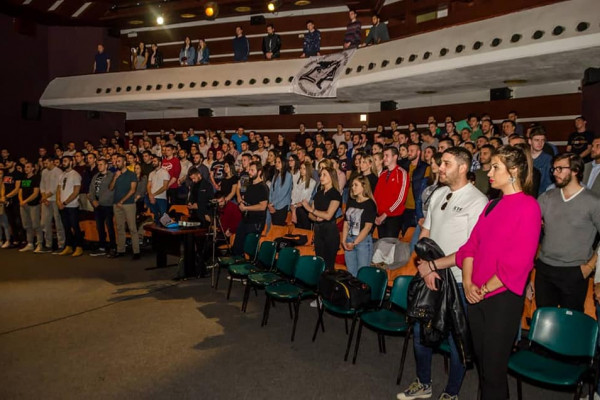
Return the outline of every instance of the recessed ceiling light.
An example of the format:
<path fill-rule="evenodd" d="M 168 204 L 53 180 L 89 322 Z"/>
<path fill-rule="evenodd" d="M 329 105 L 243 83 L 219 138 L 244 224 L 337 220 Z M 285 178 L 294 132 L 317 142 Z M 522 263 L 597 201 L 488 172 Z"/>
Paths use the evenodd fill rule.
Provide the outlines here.
<path fill-rule="evenodd" d="M 164 17 L 162 16 L 158 16 L 156 20 L 156 23 L 159 25 L 163 25 L 164 23 Z"/>
<path fill-rule="evenodd" d="M 249 12 L 251 11 L 251 7 L 247 6 L 239 6 L 235 8 L 235 11 L 241 13 Z"/>
<path fill-rule="evenodd" d="M 305 6 L 311 4 L 311 1 L 309 0 L 298 0 L 293 3 L 297 6 Z"/>
<path fill-rule="evenodd" d="M 195 18 L 196 16 L 196 14 L 190 13 L 182 13 L 184 14 L 180 14 L 181 18 L 188 19 Z"/>
<path fill-rule="evenodd" d="M 437 91 L 431 90 L 419 90 L 421 91 L 416 91 L 417 94 L 421 94 L 423 95 L 428 94 L 432 94 L 437 93 Z"/>
<path fill-rule="evenodd" d="M 503 82 L 507 85 L 511 86 L 523 84 L 527 83 L 528 81 L 524 79 L 512 79 L 510 80 L 504 80 Z"/>
<path fill-rule="evenodd" d="M 144 24 L 144 21 L 142 20 L 131 20 L 127 22 L 131 25 L 139 25 Z"/>

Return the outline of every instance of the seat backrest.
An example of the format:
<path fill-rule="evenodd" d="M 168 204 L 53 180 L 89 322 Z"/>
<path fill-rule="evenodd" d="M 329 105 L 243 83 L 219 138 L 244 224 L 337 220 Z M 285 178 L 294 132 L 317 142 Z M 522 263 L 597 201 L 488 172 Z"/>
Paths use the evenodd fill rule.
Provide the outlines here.
<path fill-rule="evenodd" d="M 359 269 L 357 276 L 359 280 L 369 285 L 371 289 L 371 300 L 376 303 L 381 304 L 385 295 L 386 290 L 387 286 L 387 271 L 380 268 L 374 267 L 366 266 Z"/>
<path fill-rule="evenodd" d="M 290 277 L 294 276 L 295 268 L 300 254 L 298 249 L 291 247 L 285 247 L 279 251 L 279 255 L 277 261 L 277 269 L 284 275 Z"/>
<path fill-rule="evenodd" d="M 592 318 L 581 312 L 564 308 L 543 307 L 536 310 L 533 317 L 529 334 L 529 340 L 538 344 L 554 352 L 562 355 L 578 357 L 593 357 L 595 353 L 598 333 L 598 323 Z"/>
<path fill-rule="evenodd" d="M 413 276 L 399 276 L 395 278 L 391 292 L 390 299 L 389 299 L 391 303 L 405 310 L 407 309 L 407 305 L 408 289 Z"/>
<path fill-rule="evenodd" d="M 298 280 L 307 286 L 313 288 L 317 287 L 320 276 L 325 271 L 325 262 L 321 257 L 315 256 L 300 256 L 296 265 L 294 276 L 296 280 Z"/>
<path fill-rule="evenodd" d="M 253 260 L 255 259 L 257 252 L 260 235 L 261 234 L 255 233 L 249 233 L 246 237 L 244 243 L 244 253 L 247 254 L 250 259 Z"/>
<path fill-rule="evenodd" d="M 274 266 L 276 251 L 276 246 L 275 242 L 271 241 L 263 241 L 260 246 L 257 257 L 257 264 L 266 269 L 270 269 Z"/>

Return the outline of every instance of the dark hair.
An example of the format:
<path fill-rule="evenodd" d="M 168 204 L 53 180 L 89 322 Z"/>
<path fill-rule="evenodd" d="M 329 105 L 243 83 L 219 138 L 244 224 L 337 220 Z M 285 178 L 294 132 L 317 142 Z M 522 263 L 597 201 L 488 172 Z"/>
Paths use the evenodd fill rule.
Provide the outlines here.
<path fill-rule="evenodd" d="M 191 167 L 188 172 L 188 176 L 197 175 L 201 175 L 201 173 L 199 169 L 195 167 Z"/>
<path fill-rule="evenodd" d="M 512 124 L 514 128 L 516 128 L 516 124 L 515 122 L 511 120 L 506 119 L 504 120 L 503 120 L 502 124 L 507 123 L 508 123 Z"/>
<path fill-rule="evenodd" d="M 561 153 L 563 154 L 558 154 L 552 158 L 552 164 L 558 161 L 565 159 L 569 160 L 569 166 L 570 170 L 576 172 L 576 177 L 580 183 L 583 179 L 584 167 L 584 163 L 582 158 L 578 155 L 574 153 Z"/>
<path fill-rule="evenodd" d="M 494 141 L 498 142 L 501 147 L 503 144 L 502 139 L 501 139 L 497 137 L 493 137 L 491 138 L 490 139 L 490 144 L 493 140 Z"/>
<path fill-rule="evenodd" d="M 507 145 L 499 147 L 494 155 L 494 156 L 498 157 L 508 170 L 516 168 L 518 172 L 516 177 L 519 181 L 520 186 L 526 194 L 533 195 L 533 161 L 526 145 L 520 146 L 514 146 Z"/>
<path fill-rule="evenodd" d="M 290 154 L 289 158 L 292 158 L 294 161 L 294 170 L 290 169 L 290 173 L 293 174 L 299 171 L 300 167 L 300 162 L 298 156 L 295 154 Z M 288 165 L 289 167 L 289 162 Z"/>
<path fill-rule="evenodd" d="M 269 23 L 269 25 L 268 23 L 266 27 L 268 28 L 270 27 L 273 29 L 274 29 L 274 25 L 272 23 Z"/>
<path fill-rule="evenodd" d="M 472 162 L 472 154 L 468 150 L 463 147 L 454 146 L 449 148 L 444 151 L 444 154 L 449 154 L 453 156 L 453 157 L 457 159 L 458 164 L 463 164 L 467 166 L 467 171 L 470 170 Z"/>
<path fill-rule="evenodd" d="M 438 166 L 441 165 L 443 152 L 435 152 L 432 158 Z"/>
<path fill-rule="evenodd" d="M 533 127 L 532 129 L 529 136 L 530 139 L 534 137 L 535 136 L 542 136 L 546 137 L 546 132 L 544 127 L 540 125 Z"/>
<path fill-rule="evenodd" d="M 386 146 L 383 151 L 389 151 L 393 154 L 391 155 L 398 157 L 399 155 L 398 149 L 396 147 L 392 146 Z"/>
<path fill-rule="evenodd" d="M 348 12 L 353 12 L 357 15 L 358 15 L 357 11 L 355 10 L 357 9 L 351 8 L 350 7 Z"/>
<path fill-rule="evenodd" d="M 489 149 L 491 151 L 492 155 L 496 152 L 496 148 L 493 145 L 489 144 L 484 144 L 480 149 L 480 151 L 484 149 Z"/>
<path fill-rule="evenodd" d="M 307 20 L 305 24 L 306 25 L 310 23 L 314 25 L 314 24 L 313 20 Z M 301 122 L 301 124 L 305 124 L 303 123 Z"/>

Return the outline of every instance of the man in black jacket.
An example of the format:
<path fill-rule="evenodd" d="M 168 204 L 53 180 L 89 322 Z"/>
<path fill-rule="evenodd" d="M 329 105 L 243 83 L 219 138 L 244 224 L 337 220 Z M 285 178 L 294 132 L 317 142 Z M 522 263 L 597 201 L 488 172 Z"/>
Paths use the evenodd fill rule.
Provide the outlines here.
<path fill-rule="evenodd" d="M 199 169 L 193 167 L 189 170 L 188 175 L 192 182 L 192 186 L 189 192 L 188 203 L 187 205 L 190 212 L 191 219 L 197 222 L 201 222 L 203 226 L 207 226 L 210 220 L 209 202 L 214 198 L 214 192 L 211 183 L 201 177 L 202 175 Z"/>
<path fill-rule="evenodd" d="M 267 24 L 267 35 L 263 39 L 262 46 L 262 50 L 264 55 L 267 60 L 275 59 L 280 57 L 281 39 L 279 35 L 275 33 L 273 24 Z"/>

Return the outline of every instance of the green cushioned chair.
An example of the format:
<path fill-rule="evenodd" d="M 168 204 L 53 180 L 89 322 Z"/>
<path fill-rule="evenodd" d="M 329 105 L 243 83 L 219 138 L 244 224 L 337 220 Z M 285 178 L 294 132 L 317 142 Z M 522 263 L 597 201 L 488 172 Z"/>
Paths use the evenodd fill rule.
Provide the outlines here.
<path fill-rule="evenodd" d="M 323 315 L 325 311 L 332 315 L 344 318 L 346 333 L 348 336 L 348 318 L 352 318 L 352 323 L 347 343 L 344 361 L 347 360 L 353 337 L 357 321 L 360 314 L 366 310 L 380 308 L 385 295 L 387 287 L 388 276 L 386 271 L 381 268 L 366 266 L 359 269 L 357 276 L 359 280 L 369 285 L 371 292 L 371 303 L 359 309 L 350 308 L 350 309 L 337 306 L 321 298 L 319 310 L 319 318 L 315 327 L 312 340 L 315 341 L 318 332 L 319 324 L 324 332 Z"/>
<path fill-rule="evenodd" d="M 593 398 L 593 389 L 595 385 L 593 366 L 593 360 L 596 349 L 598 332 L 598 324 L 594 319 L 581 312 L 563 308 L 542 307 L 536 310 L 533 317 L 528 337 L 530 342 L 529 348 L 517 352 L 510 357 L 508 368 L 516 375 L 518 399 L 522 399 L 522 378 L 557 386 L 575 386 L 575 399 L 579 399 L 581 390 L 586 380 L 590 383 L 589 398 Z M 545 350 L 541 352 L 536 350 L 540 346 Z"/>
<path fill-rule="evenodd" d="M 358 332 L 354 351 L 353 364 L 356 362 L 361 336 L 363 325 L 377 333 L 380 352 L 385 352 L 385 345 L 384 336 L 394 336 L 405 335 L 401 361 L 396 383 L 399 384 L 402 377 L 408 343 L 412 331 L 412 327 L 408 322 L 406 316 L 408 288 L 414 276 L 398 276 L 394 281 L 389 300 L 389 308 L 364 312 L 360 314 Z"/>
<path fill-rule="evenodd" d="M 227 256 L 218 258 L 218 267 L 217 274 L 215 282 L 215 289 L 217 289 L 221 268 L 225 268 L 229 266 L 234 264 L 248 261 L 249 262 L 253 262 L 256 257 L 260 236 L 260 234 L 256 233 L 251 233 L 246 236 L 244 243 L 244 256 Z"/>
<path fill-rule="evenodd" d="M 272 269 L 274 264 L 276 252 L 276 244 L 272 241 L 265 241 L 261 243 L 255 262 L 246 262 L 233 264 L 228 267 L 228 273 L 230 277 L 227 298 L 229 300 L 234 279 L 238 279 L 245 281 L 250 273 L 261 271 L 267 271 Z"/>
<path fill-rule="evenodd" d="M 300 305 L 302 300 L 317 298 L 317 288 L 320 275 L 325 271 L 325 262 L 321 257 L 313 256 L 299 256 L 294 273 L 294 278 L 292 282 L 282 281 L 276 282 L 265 287 L 266 301 L 261 326 L 265 326 L 268 321 L 270 306 L 272 301 L 291 303 L 294 305 L 294 317 L 291 340 L 294 341 Z"/>
<path fill-rule="evenodd" d="M 299 256 L 299 250 L 292 247 L 285 247 L 279 251 L 276 263 L 276 271 L 265 271 L 252 273 L 248 275 L 243 304 L 242 305 L 242 310 L 246 311 L 248 301 L 251 288 L 258 289 L 263 289 L 267 286 L 281 280 L 290 280 L 293 278 L 295 266 Z"/>

